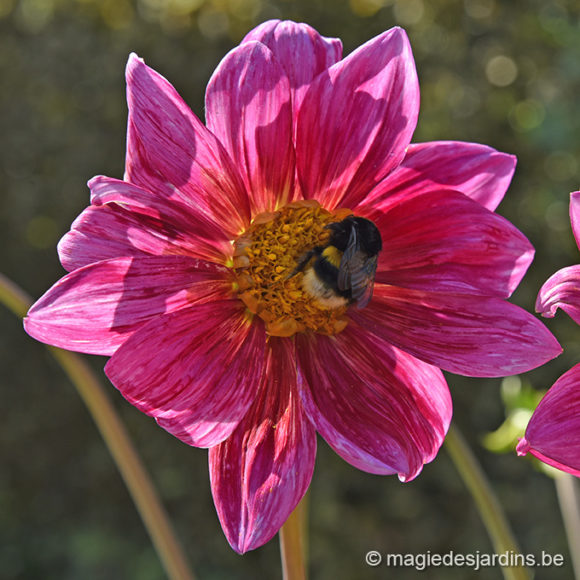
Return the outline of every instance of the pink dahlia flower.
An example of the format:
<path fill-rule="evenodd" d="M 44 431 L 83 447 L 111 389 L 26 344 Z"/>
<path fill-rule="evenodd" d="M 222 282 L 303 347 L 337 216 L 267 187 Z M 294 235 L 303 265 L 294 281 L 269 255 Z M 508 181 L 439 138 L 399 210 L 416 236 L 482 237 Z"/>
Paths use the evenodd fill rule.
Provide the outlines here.
<path fill-rule="evenodd" d="M 580 365 L 576 365 L 557 380 L 539 404 L 532 416 L 526 429 L 525 437 L 521 439 L 517 447 L 518 455 L 524 455 L 529 452 L 546 463 L 569 473 L 580 476 Z M 580 324 L 580 266 L 576 265 L 561 269 L 549 278 L 540 289 L 536 304 L 536 310 L 544 316 L 553 317 L 559 308 L 565 311 L 576 323 Z M 580 191 L 571 193 L 570 206 L 570 216 L 573 234 L 580 248 Z"/>
<path fill-rule="evenodd" d="M 580 477 L 580 365 L 576 365 L 557 380 L 540 402 L 528 424 L 524 438 L 521 438 L 517 446 L 518 455 L 526 455 L 528 452 L 547 464 Z"/>
<path fill-rule="evenodd" d="M 419 111 L 419 87 L 408 38 L 400 28 L 388 30 L 342 59 L 340 40 L 324 38 L 308 25 L 270 20 L 256 28 L 219 64 L 206 89 L 205 127 L 165 79 L 132 54 L 127 65 L 129 116 L 125 180 L 97 177 L 90 181 L 91 201 L 59 244 L 60 261 L 69 272 L 32 307 L 24 324 L 34 338 L 66 349 L 111 356 L 104 370 L 125 398 L 186 444 L 208 448 L 212 491 L 221 524 L 232 547 L 240 553 L 261 546 L 275 534 L 306 491 L 313 472 L 317 431 L 343 459 L 363 470 L 410 480 L 437 454 L 451 419 L 451 398 L 441 369 L 472 376 L 500 376 L 529 370 L 560 354 L 558 342 L 535 317 L 506 301 L 532 261 L 533 250 L 524 235 L 494 212 L 512 177 L 516 159 L 482 145 L 453 142 L 410 144 Z M 373 298 L 366 308 L 323 305 L 306 287 L 298 263 L 311 249 L 329 244 L 329 226 L 352 214 L 373 221 L 382 237 Z"/>

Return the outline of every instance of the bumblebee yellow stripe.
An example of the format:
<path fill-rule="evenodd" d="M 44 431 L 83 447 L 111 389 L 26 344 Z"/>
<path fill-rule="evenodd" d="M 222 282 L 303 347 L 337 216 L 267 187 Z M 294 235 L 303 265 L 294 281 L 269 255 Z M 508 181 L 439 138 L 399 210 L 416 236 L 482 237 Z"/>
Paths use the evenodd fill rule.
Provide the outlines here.
<path fill-rule="evenodd" d="M 322 251 L 322 256 L 331 264 L 337 268 L 340 266 L 341 259 L 343 253 L 334 246 L 328 246 Z"/>

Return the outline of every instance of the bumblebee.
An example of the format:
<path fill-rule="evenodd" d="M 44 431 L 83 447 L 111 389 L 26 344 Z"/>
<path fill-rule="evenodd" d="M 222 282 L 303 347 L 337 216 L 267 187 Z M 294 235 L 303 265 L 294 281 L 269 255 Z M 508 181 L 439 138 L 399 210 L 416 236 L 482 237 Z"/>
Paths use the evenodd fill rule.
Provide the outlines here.
<path fill-rule="evenodd" d="M 329 308 L 335 308 L 355 303 L 358 308 L 364 308 L 372 297 L 378 254 L 382 248 L 382 241 L 379 231 L 373 222 L 361 217 L 350 216 L 341 221 L 329 224 L 324 227 L 332 231 L 326 246 L 317 246 L 303 255 L 290 277 L 303 272 L 303 288 L 321 304 Z"/>

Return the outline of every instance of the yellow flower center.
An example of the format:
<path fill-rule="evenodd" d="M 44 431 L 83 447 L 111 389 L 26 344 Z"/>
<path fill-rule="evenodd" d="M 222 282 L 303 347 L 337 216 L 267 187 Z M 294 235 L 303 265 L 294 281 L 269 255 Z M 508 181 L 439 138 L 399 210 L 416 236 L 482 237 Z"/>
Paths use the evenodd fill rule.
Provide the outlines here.
<path fill-rule="evenodd" d="M 309 251 L 318 246 L 324 246 L 329 242 L 330 231 L 324 227 L 328 224 L 341 221 L 353 213 L 347 209 L 340 209 L 330 212 L 323 208 L 314 199 L 290 203 L 277 211 L 257 215 L 248 229 L 235 241 L 233 265 L 239 298 L 245 303 L 250 312 L 259 316 L 264 320 L 269 335 L 287 337 L 299 332 L 311 331 L 334 336 L 347 326 L 346 306 L 331 308 L 320 303 L 302 287 L 303 271 L 295 271 L 301 260 Z"/>

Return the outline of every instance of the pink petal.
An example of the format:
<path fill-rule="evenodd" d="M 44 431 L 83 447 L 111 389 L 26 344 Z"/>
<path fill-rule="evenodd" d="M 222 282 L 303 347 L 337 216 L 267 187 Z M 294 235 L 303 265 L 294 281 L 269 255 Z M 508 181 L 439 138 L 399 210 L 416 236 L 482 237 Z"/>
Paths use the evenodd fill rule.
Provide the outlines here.
<path fill-rule="evenodd" d="M 402 162 L 385 180 L 380 183 L 370 195 L 367 203 L 377 202 L 391 196 L 399 194 L 406 196 L 442 189 L 453 189 L 470 197 L 491 211 L 495 210 L 502 199 L 510 183 L 515 170 L 516 160 L 515 156 L 499 152 L 490 147 L 481 144 L 449 141 L 437 141 L 410 145 Z"/>
<path fill-rule="evenodd" d="M 384 285 L 376 283 L 372 302 L 363 310 L 352 309 L 349 316 L 370 332 L 428 363 L 458 374 L 481 377 L 496 377 L 516 374 L 536 368 L 560 354 L 562 350 L 555 338 L 541 322 L 523 309 L 495 297 L 475 296 L 446 293 L 427 292 Z"/>
<path fill-rule="evenodd" d="M 553 318 L 558 308 L 563 310 L 578 324 L 580 324 L 580 265 L 576 265 L 561 269 L 550 277 L 543 285 L 540 290 L 536 302 L 536 311 L 546 317 Z"/>
<path fill-rule="evenodd" d="M 209 129 L 217 135 L 240 170 L 251 199 L 253 213 L 272 211 L 293 198 L 295 165 L 292 135 L 292 112 L 289 81 L 286 73 L 265 45 L 254 41 L 244 43 L 233 50 L 224 58 L 209 81 L 206 91 L 206 121 Z"/>
<path fill-rule="evenodd" d="M 343 60 L 333 66 L 314 80 L 304 98 L 299 112 L 296 142 L 298 172 L 305 197 L 317 199 L 324 207 L 331 209 L 340 205 L 352 208 L 365 197 L 377 183 L 387 176 L 402 160 L 415 128 L 419 107 L 419 90 L 416 72 L 410 46 L 405 32 L 398 28 L 393 28 L 364 44 Z"/>
<path fill-rule="evenodd" d="M 296 337 L 302 393 L 307 412 L 320 433 L 339 455 L 359 469 L 378 474 L 398 473 L 403 482 L 412 479 L 421 471 L 423 464 L 433 459 L 442 443 L 451 419 L 451 398 L 441 371 L 414 358 L 351 323 L 342 333 L 333 337 L 303 334 Z"/>
<path fill-rule="evenodd" d="M 209 451 L 210 473 L 213 497 L 222 527 L 233 549 L 240 553 L 257 548 L 270 540 L 283 524 L 306 492 L 313 473 L 316 448 L 316 434 L 314 428 L 305 415 L 296 388 L 296 376 L 293 343 L 286 339 L 269 338 L 266 352 L 266 377 L 250 410 L 229 438 Z"/>
<path fill-rule="evenodd" d="M 90 180 L 88 184 L 91 190 L 91 203 L 96 206 L 115 203 L 144 215 L 154 218 L 166 224 L 170 224 L 181 232 L 182 236 L 221 244 L 230 243 L 231 239 L 222 228 L 205 214 L 199 211 L 199 207 L 186 204 L 176 198 L 168 199 L 124 181 L 102 176 L 97 176 Z"/>
<path fill-rule="evenodd" d="M 381 232 L 383 243 L 383 250 L 379 256 L 377 280 L 387 284 L 423 290 L 493 295 L 501 297 L 509 297 L 521 280 L 533 258 L 534 249 L 524 235 L 505 219 L 458 192 L 433 189 L 407 198 L 401 198 L 400 202 L 392 206 L 387 199 L 365 214 L 375 223 Z"/>
<path fill-rule="evenodd" d="M 126 399 L 144 413 L 155 418 L 160 426 L 189 445 L 200 447 L 213 447 L 229 437 L 248 410 L 258 391 L 258 386 L 263 379 L 265 338 L 263 326 L 258 319 L 251 322 L 246 318 L 242 303 L 237 300 L 206 303 L 156 317 L 128 339 L 117 351 L 105 367 L 105 373 Z"/>
<path fill-rule="evenodd" d="M 261 24 L 250 32 L 243 40 L 242 44 L 251 41 L 258 41 L 267 46 L 284 69 L 289 79 L 293 106 L 294 116 L 296 115 L 303 97 L 311 81 L 319 74 L 340 60 L 342 56 L 342 43 L 340 39 L 323 37 L 313 28 L 306 24 L 289 21 L 270 20 Z"/>
<path fill-rule="evenodd" d="M 570 193 L 570 206 L 569 210 L 571 223 L 572 228 L 575 239 L 578 246 L 580 249 L 580 191 Z"/>
<path fill-rule="evenodd" d="M 247 228 L 250 218 L 249 203 L 241 180 L 224 148 L 192 112 L 167 80 L 147 66 L 133 53 L 127 63 L 127 94 L 129 109 L 126 168 L 126 180 L 158 194 L 177 199 L 206 220 L 212 222 L 232 237 Z"/>
<path fill-rule="evenodd" d="M 224 231 L 217 229 L 215 222 L 205 220 L 204 214 L 197 213 L 175 199 L 171 200 L 120 180 L 99 176 L 89 182 L 92 192 L 91 196 L 93 205 L 84 210 L 71 226 L 71 230 L 61 240 L 58 247 L 59 256 L 64 268 L 70 271 L 98 261 L 116 257 L 152 255 L 182 254 L 224 264 L 231 253 L 231 244 Z"/>
<path fill-rule="evenodd" d="M 61 279 L 32 306 L 24 322 L 26 331 L 39 341 L 70 350 L 94 354 L 111 355 L 137 330 L 154 317 L 186 307 L 196 302 L 202 303 L 226 298 L 231 293 L 232 283 L 230 270 L 215 264 L 181 256 L 156 257 L 152 256 L 139 258 L 118 258 L 100 262 L 78 269 Z"/>
<path fill-rule="evenodd" d="M 526 429 L 525 439 L 521 440 L 517 449 L 519 455 L 525 455 L 528 451 L 546 463 L 576 476 L 580 476 L 580 365 L 576 365 L 558 379 L 543 398 L 534 412 Z"/>
<path fill-rule="evenodd" d="M 553 318 L 558 308 L 564 310 L 576 323 L 580 325 L 580 267 L 579 265 L 564 268 L 555 273 L 543 284 L 536 301 L 536 311 L 547 317 Z M 580 192 L 573 192 L 570 196 L 570 218 L 573 232 L 577 243 L 580 248 Z"/>

